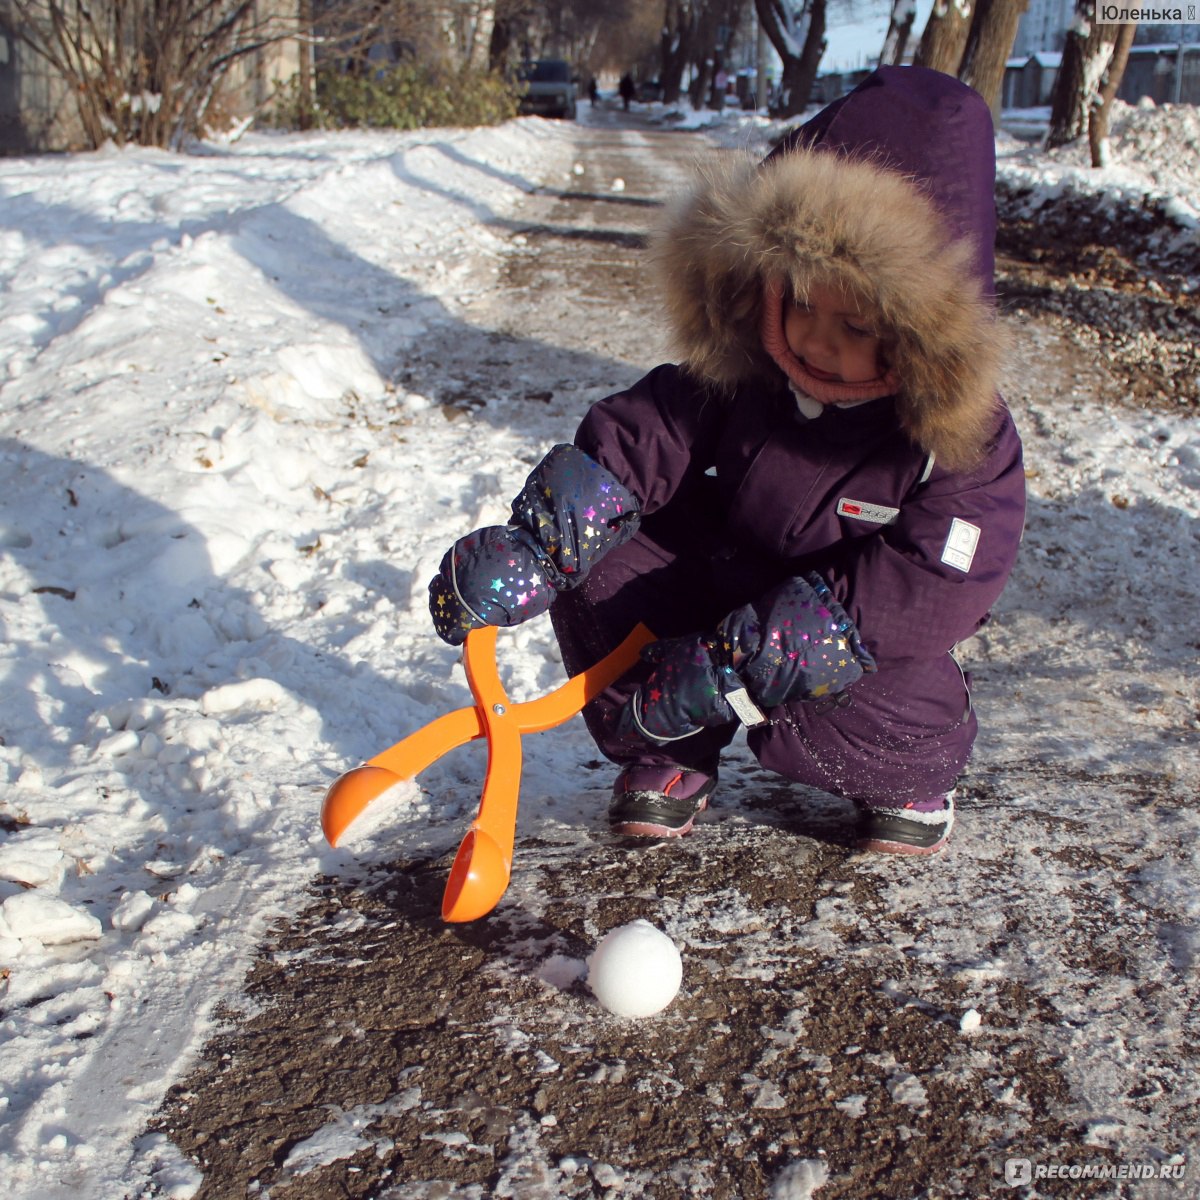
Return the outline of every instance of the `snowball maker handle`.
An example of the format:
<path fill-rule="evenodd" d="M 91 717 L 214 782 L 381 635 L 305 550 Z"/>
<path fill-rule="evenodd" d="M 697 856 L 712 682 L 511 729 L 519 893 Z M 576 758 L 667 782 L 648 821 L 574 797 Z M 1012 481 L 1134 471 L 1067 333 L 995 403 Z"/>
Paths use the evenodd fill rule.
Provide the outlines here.
<path fill-rule="evenodd" d="M 615 650 L 547 695 L 531 701 L 511 704 L 500 681 L 495 654 L 498 629 L 488 626 L 469 632 L 463 649 L 464 665 L 475 705 L 443 715 L 334 781 L 325 795 L 321 813 L 322 829 L 330 845 L 336 847 L 348 827 L 373 801 L 398 782 L 410 779 L 450 750 L 480 737 L 488 740 L 488 763 L 479 811 L 460 846 L 443 896 L 442 917 L 449 922 L 472 921 L 492 910 L 507 888 L 510 877 L 522 762 L 521 735 L 549 729 L 569 719 L 637 662 L 641 649 L 655 638 L 649 629 L 640 623 Z"/>

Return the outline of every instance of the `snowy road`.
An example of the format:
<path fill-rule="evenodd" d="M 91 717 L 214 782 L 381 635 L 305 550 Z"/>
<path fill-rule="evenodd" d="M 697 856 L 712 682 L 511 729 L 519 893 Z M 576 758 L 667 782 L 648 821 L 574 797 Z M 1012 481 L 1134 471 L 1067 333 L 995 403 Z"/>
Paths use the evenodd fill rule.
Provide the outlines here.
<path fill-rule="evenodd" d="M 622 1195 L 751 1198 L 1018 1195 L 1194 1195 L 1199 1087 L 1195 606 L 1200 515 L 1200 439 L 1194 418 L 1112 403 L 1114 379 L 1050 317 L 1022 323 L 1008 392 L 1027 443 L 1032 507 L 1024 554 L 992 625 L 965 649 L 984 728 L 951 851 L 931 864 L 855 856 L 844 844 L 848 806 L 767 779 L 740 749 L 729 757 L 716 807 L 681 844 L 628 849 L 611 843 L 602 820 L 610 777 L 579 724 L 529 739 L 513 885 L 491 919 L 446 928 L 436 915 L 446 868 L 480 795 L 482 752 L 464 747 L 379 808 L 377 828 L 330 852 L 314 827 L 321 790 L 339 771 L 468 698 L 460 666 L 429 632 L 424 587 L 445 547 L 466 529 L 504 519 L 508 499 L 547 447 L 568 438 L 587 405 L 659 361 L 658 328 L 639 259 L 646 221 L 704 143 L 696 135 L 531 121 L 465 134 L 256 140 L 206 156 L 111 155 L 0 164 L 11 225 L 0 245 L 8 285 L 0 311 L 0 434 L 9 485 L 0 501 L 0 614 L 5 628 L 0 867 L 0 950 L 4 957 L 0 1168 L 15 1196 L 526 1198 Z M 633 1025 L 605 1016 L 578 982 L 584 956 L 606 930 L 639 915 L 669 932 L 684 953 L 683 992 L 660 1019 Z M 547 621 L 504 635 L 505 678 L 515 700 L 542 693 L 560 677 Z M 1077 1178 L 1007 1189 L 1007 1158 L 1078 1168 Z M 1081 1172 L 1132 1165 L 1156 1179 L 1080 1180 Z"/>

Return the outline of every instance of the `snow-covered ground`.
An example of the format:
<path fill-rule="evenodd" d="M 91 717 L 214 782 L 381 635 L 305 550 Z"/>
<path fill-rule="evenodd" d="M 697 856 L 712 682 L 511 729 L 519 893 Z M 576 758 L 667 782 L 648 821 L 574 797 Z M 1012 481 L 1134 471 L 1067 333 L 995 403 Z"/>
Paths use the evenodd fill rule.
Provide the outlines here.
<path fill-rule="evenodd" d="M 232 996 L 267 926 L 296 907 L 310 878 L 395 849 L 452 848 L 465 823 L 412 786 L 380 810 L 382 834 L 331 852 L 316 823 L 321 794 L 333 777 L 469 697 L 455 654 L 431 636 L 425 587 L 448 543 L 472 527 L 497 520 L 533 461 L 572 430 L 505 397 L 488 398 L 481 421 L 448 422 L 438 397 L 396 385 L 408 349 L 461 321 L 462 306 L 491 283 L 509 240 L 503 226 L 533 188 L 568 178 L 577 157 L 570 126 L 527 119 L 480 131 L 251 137 L 182 156 L 143 150 L 0 161 L 0 464 L 0 969 L 0 1178 L 13 1198 L 134 1195 L 154 1170 L 158 1188 L 185 1198 L 199 1186 L 193 1169 L 134 1138 L 214 1028 L 213 1007 Z M 1019 587 L 980 658 L 1020 660 L 1047 716 L 1036 731 L 1002 710 L 980 748 L 988 770 L 1038 752 L 1087 771 L 1120 768 L 1132 725 L 1160 729 L 1165 774 L 1196 795 L 1195 597 L 1200 588 L 1200 428 L 1188 418 L 1098 410 L 1083 394 L 1073 406 L 1028 408 L 1033 522 Z M 1090 181 L 1096 187 L 1168 190 L 1193 215 L 1198 179 L 1194 117 L 1187 137 L 1145 137 L 1135 157 Z M 1200 950 L 1197 862 L 1172 852 L 1137 883 L 1183 919 L 1173 935 L 1191 971 Z M 558 672 L 545 620 L 506 636 L 505 660 L 514 697 L 543 692 Z M 578 731 L 556 744 L 554 765 L 531 743 L 527 778 L 552 793 L 567 755 L 595 755 Z M 1037 631 L 1048 622 L 1078 627 L 1069 653 L 1042 662 Z M 729 115 L 708 134 L 723 144 L 755 142 L 769 126 Z M 1021 162 L 1049 185 L 1075 165 L 1041 161 L 1026 147 Z M 566 800 L 556 820 L 593 820 Z M 1180 810 L 1197 846 L 1197 812 Z"/>
<path fill-rule="evenodd" d="M 1135 105 L 1115 100 L 1112 109 L 1108 139 L 1111 164 L 1099 175 L 1090 168 L 1090 151 L 1085 138 L 1047 153 L 1031 142 L 1049 128 L 1050 108 L 1005 110 L 1001 127 L 1024 135 L 1024 142 L 1002 137 L 1001 158 L 1025 160 L 1031 170 L 1042 170 L 1050 177 L 1066 178 L 1086 186 L 1094 179 L 1100 186 L 1111 191 L 1115 183 L 1127 182 L 1131 190 L 1141 188 L 1177 197 L 1196 214 L 1196 181 L 1200 173 L 1200 109 L 1193 105 L 1155 105 L 1147 99 Z"/>
<path fill-rule="evenodd" d="M 1144 209 L 1161 215 L 1162 225 L 1151 239 L 1156 256 L 1195 258 L 1195 246 L 1200 227 L 1200 109 L 1193 105 L 1166 105 L 1157 107 L 1147 100 L 1135 106 L 1118 101 L 1113 106 L 1107 143 L 1108 164 L 1099 172 L 1090 167 L 1090 152 L 1085 138 L 1046 153 L 1039 145 L 1004 132 L 997 140 L 998 172 L 1009 191 L 1029 192 L 1022 205 L 1032 213 L 1066 194 L 1090 197 L 1097 209 L 1108 214 L 1137 213 Z M 1021 121 L 1042 110 L 1012 110 L 1001 128 L 1019 132 Z M 1029 129 L 1046 129 L 1048 112 L 1045 121 L 1034 120 Z"/>

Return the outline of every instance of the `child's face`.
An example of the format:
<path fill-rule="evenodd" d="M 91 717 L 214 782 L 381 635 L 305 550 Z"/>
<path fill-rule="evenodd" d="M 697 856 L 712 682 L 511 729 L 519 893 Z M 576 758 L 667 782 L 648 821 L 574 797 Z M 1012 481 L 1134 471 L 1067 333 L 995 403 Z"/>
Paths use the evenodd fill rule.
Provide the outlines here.
<path fill-rule="evenodd" d="M 785 307 L 784 332 L 789 348 L 812 374 L 822 380 L 852 383 L 865 382 L 879 378 L 886 368 L 883 362 L 883 341 L 876 333 L 872 320 L 853 300 L 836 288 L 820 285 L 809 288 L 807 302 L 793 301 Z"/>

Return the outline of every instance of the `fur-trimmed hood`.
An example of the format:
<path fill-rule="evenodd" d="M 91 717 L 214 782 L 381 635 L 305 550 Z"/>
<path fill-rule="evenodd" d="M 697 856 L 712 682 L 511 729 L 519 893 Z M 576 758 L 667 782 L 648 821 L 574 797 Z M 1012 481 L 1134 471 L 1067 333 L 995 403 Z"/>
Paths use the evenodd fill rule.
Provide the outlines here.
<path fill-rule="evenodd" d="M 949 468 L 969 468 L 978 458 L 997 421 L 997 379 L 1003 342 L 993 306 L 994 138 L 989 110 L 978 94 L 947 75 L 921 68 L 881 68 L 851 93 L 799 128 L 762 163 L 740 154 L 722 158 L 703 167 L 692 189 L 671 208 L 651 245 L 680 359 L 695 374 L 725 388 L 756 377 L 778 377 L 778 369 L 762 345 L 760 326 L 764 285 L 770 279 L 802 297 L 813 284 L 839 284 L 877 314 L 890 333 L 899 419 L 912 441 Z"/>

